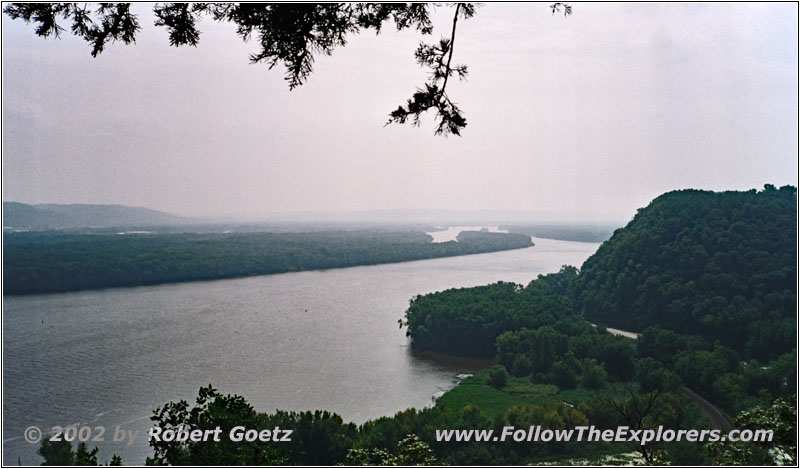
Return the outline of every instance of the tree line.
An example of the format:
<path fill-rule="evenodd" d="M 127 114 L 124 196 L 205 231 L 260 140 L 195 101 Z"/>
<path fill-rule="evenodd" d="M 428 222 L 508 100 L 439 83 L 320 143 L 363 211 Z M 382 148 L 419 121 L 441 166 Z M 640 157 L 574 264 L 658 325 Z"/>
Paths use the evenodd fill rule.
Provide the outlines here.
<path fill-rule="evenodd" d="M 431 236 L 421 232 L 396 232 L 360 230 L 294 233 L 206 233 L 105 235 L 97 234 L 66 234 L 55 232 L 8 233 L 4 236 L 3 277 L 5 295 L 57 292 L 96 288 L 148 285 L 173 282 L 207 280 L 299 271 L 387 263 L 482 253 L 529 247 L 532 243 L 528 235 L 502 233 L 464 232 L 454 241 L 433 244 Z"/>

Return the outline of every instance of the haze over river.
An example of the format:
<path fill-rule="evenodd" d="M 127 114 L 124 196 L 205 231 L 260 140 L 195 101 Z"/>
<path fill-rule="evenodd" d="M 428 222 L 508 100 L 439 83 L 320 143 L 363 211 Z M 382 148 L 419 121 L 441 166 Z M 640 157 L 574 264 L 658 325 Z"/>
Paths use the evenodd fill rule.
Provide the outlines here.
<path fill-rule="evenodd" d="M 433 394 L 453 387 L 457 375 L 486 365 L 480 362 L 412 353 L 405 332 L 397 326 L 412 296 L 457 287 L 482 285 L 502 280 L 526 284 L 541 273 L 557 272 L 563 264 L 580 266 L 600 245 L 534 238 L 535 246 L 520 250 L 372 266 L 260 276 L 238 279 L 3 298 L 3 464 L 39 464 L 38 445 L 23 440 L 24 429 L 35 424 L 47 434 L 54 425 L 105 426 L 104 442 L 88 444 L 100 446 L 99 462 L 106 463 L 114 453 L 122 456 L 124 464 L 142 464 L 151 451 L 145 438 L 153 408 L 185 398 L 192 405 L 200 387 L 211 383 L 223 393 L 241 394 L 259 411 L 328 409 L 358 423 L 411 407 L 431 406 Z M 115 426 L 140 433 L 132 446 L 112 442 Z"/>

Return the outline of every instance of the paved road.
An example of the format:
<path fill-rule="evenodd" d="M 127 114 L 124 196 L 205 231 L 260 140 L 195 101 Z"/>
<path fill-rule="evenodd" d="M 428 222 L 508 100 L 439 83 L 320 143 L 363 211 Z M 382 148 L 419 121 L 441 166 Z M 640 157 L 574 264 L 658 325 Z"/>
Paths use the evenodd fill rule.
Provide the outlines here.
<path fill-rule="evenodd" d="M 725 431 L 730 431 L 733 427 L 731 419 L 726 413 L 698 394 L 685 386 L 681 386 L 679 390 L 682 395 L 691 399 L 699 405 L 704 413 L 709 417 L 714 428 Z M 622 336 L 633 339 L 637 339 L 640 334 L 632 332 L 616 329 L 608 328 L 606 329 L 610 334 Z M 591 325 L 596 327 L 594 324 Z"/>
<path fill-rule="evenodd" d="M 637 339 L 642 334 L 611 328 L 606 327 L 606 331 L 613 335 L 623 336 L 632 339 Z M 588 323 L 593 327 L 598 327 L 593 323 Z"/>

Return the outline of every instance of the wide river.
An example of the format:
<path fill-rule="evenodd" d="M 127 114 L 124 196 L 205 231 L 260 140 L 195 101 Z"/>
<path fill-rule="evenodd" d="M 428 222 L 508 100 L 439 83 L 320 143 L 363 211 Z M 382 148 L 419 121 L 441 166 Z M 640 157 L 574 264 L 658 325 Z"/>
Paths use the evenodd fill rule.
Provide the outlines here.
<path fill-rule="evenodd" d="M 99 460 L 106 463 L 114 453 L 122 456 L 124 464 L 142 464 L 151 453 L 145 436 L 153 409 L 167 402 L 185 399 L 192 404 L 200 387 L 212 383 L 220 392 L 242 394 L 258 411 L 327 409 L 339 413 L 347 421 L 361 422 L 407 408 L 431 406 L 433 394 L 453 387 L 457 374 L 473 371 L 486 363 L 413 353 L 398 323 L 413 296 L 451 288 L 489 284 L 500 280 L 526 284 L 539 274 L 558 271 L 563 264 L 580 266 L 599 244 L 536 239 L 534 247 L 512 251 L 382 265 L 261 276 L 238 279 L 3 298 L 3 464 L 39 464 L 38 444 L 30 444 L 22 437 L 26 428 L 35 424 L 47 434 L 54 426 L 85 425 L 106 427 L 103 443 L 88 443 L 100 447 Z M 112 441 L 116 427 L 139 433 L 132 445 Z"/>

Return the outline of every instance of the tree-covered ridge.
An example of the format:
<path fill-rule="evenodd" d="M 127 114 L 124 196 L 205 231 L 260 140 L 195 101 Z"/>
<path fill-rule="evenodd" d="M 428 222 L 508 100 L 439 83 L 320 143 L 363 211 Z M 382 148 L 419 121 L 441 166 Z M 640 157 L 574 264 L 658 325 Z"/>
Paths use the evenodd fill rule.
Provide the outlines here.
<path fill-rule="evenodd" d="M 776 188 L 768 184 L 763 191 L 727 192 L 719 193 L 695 190 L 674 191 L 656 198 L 648 207 L 641 209 L 624 229 L 620 229 L 586 261 L 573 285 L 576 312 L 593 321 L 624 329 L 640 331 L 653 324 L 682 333 L 698 335 L 711 342 L 718 341 L 737 350 L 748 358 L 770 359 L 792 350 L 796 340 L 796 272 L 797 213 L 796 188 L 791 186 Z"/>
<path fill-rule="evenodd" d="M 472 254 L 529 247 L 533 244 L 527 235 L 496 233 L 462 233 L 457 242 L 432 243 L 431 236 L 421 232 L 365 231 L 361 230 L 295 233 L 208 233 L 107 235 L 63 234 L 57 232 L 9 233 L 4 235 L 3 280 L 3 294 L 19 294 L 57 292 L 95 288 L 146 285 L 172 282 L 205 280 L 297 271 L 377 264 Z"/>
<path fill-rule="evenodd" d="M 493 371 L 491 381 L 501 388 L 506 386 L 506 374 L 565 389 L 600 389 L 607 383 L 635 382 L 640 390 L 660 389 L 699 394 L 732 415 L 748 407 L 770 405 L 777 397 L 796 395 L 796 265 L 796 188 L 767 186 L 763 192 L 725 192 L 681 191 L 665 194 L 640 211 L 627 227 L 619 230 L 584 265 L 582 271 L 566 266 L 559 273 L 540 276 L 525 287 L 503 283 L 480 287 L 449 290 L 414 298 L 404 318 L 413 346 L 466 355 L 495 356 L 501 368 Z M 602 324 L 642 332 L 637 341 L 605 334 Z M 602 300 L 603 310 L 589 310 L 587 299 Z M 585 319 L 601 324 L 593 329 Z"/>

